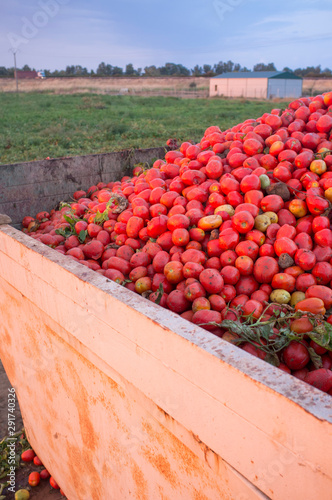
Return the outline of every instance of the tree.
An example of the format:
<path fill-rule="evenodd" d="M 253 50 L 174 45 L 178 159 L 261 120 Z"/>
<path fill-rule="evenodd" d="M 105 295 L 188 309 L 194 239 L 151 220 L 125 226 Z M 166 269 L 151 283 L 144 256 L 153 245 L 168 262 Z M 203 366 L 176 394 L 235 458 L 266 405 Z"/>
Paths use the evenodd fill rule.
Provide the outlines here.
<path fill-rule="evenodd" d="M 9 76 L 9 72 L 8 69 L 3 66 L 0 66 L 0 77 Z"/>
<path fill-rule="evenodd" d="M 213 73 L 212 66 L 208 64 L 204 64 L 203 67 L 203 71 L 206 76 L 212 76 Z"/>
<path fill-rule="evenodd" d="M 332 73 L 331 69 L 327 68 L 326 68 L 322 71 L 321 75 L 324 76 L 322 75 L 329 77 L 331 77 Z"/>
<path fill-rule="evenodd" d="M 127 76 L 132 76 L 136 74 L 136 71 L 134 69 L 133 64 L 130 63 L 126 65 L 125 74 Z"/>
<path fill-rule="evenodd" d="M 282 71 L 285 72 L 289 72 L 293 73 L 293 70 L 288 67 L 284 67 Z"/>
<path fill-rule="evenodd" d="M 144 68 L 144 76 L 151 77 L 161 76 L 160 75 L 160 69 L 155 66 L 156 65 L 151 65 L 153 66 L 148 66 Z"/>
<path fill-rule="evenodd" d="M 214 71 L 217 75 L 220 74 L 228 72 L 239 71 L 241 67 L 238 63 L 238 65 L 236 65 L 230 60 L 226 62 L 220 61 L 218 62 L 220 63 L 215 64 L 213 70 L 214 68 Z M 238 68 L 236 71 L 235 66 L 239 67 Z"/>
<path fill-rule="evenodd" d="M 109 64 L 107 64 L 107 65 L 103 62 L 99 64 L 96 72 L 98 76 L 111 76 L 113 71 L 113 67 Z"/>
<path fill-rule="evenodd" d="M 181 64 L 170 63 L 166 63 L 165 65 L 159 68 L 158 68 L 160 72 L 161 75 L 170 76 L 188 76 L 190 75 L 190 71 L 185 67 Z"/>
<path fill-rule="evenodd" d="M 197 65 L 190 71 L 192 71 L 192 75 L 194 76 L 198 76 L 202 75 L 203 71 L 202 67 L 198 65 Z"/>
<path fill-rule="evenodd" d="M 73 65 L 69 66 L 67 66 L 65 71 L 66 75 L 71 76 L 73 76 L 75 73 L 75 66 Z"/>
<path fill-rule="evenodd" d="M 22 69 L 24 71 L 31 71 L 31 68 L 26 64 L 25 64 Z"/>
<path fill-rule="evenodd" d="M 275 66 L 274 63 L 270 63 L 266 64 L 262 63 L 259 63 L 255 65 L 254 64 L 253 71 L 277 71 Z"/>
<path fill-rule="evenodd" d="M 115 66 L 114 65 L 112 72 L 111 71 L 112 76 L 123 76 L 123 69 L 119 67 Z"/>
<path fill-rule="evenodd" d="M 218 62 L 220 63 L 214 64 L 213 70 L 214 68 L 214 72 L 218 75 L 223 73 L 223 68 L 224 68 L 223 64 L 225 64 L 221 61 Z"/>

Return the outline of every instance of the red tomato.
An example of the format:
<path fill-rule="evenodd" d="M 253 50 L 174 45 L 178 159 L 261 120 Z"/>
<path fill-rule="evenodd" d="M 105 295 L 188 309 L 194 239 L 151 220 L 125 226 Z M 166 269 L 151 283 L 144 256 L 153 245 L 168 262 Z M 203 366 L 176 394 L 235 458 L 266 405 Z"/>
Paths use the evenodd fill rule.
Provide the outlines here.
<path fill-rule="evenodd" d="M 232 218 L 232 225 L 235 230 L 242 234 L 249 232 L 254 227 L 255 221 L 253 217 L 249 212 L 245 211 L 241 211 L 239 212 L 234 214 Z"/>
<path fill-rule="evenodd" d="M 310 357 L 306 346 L 300 343 L 295 341 L 291 341 L 289 345 L 283 350 L 283 359 L 286 365 L 292 370 L 298 370 L 303 368 L 307 365 L 310 360 Z"/>
<path fill-rule="evenodd" d="M 169 282 L 169 283 L 176 284 L 183 280 L 183 264 L 180 262 L 173 261 L 168 263 L 167 263 L 164 268 L 164 274 Z"/>
<path fill-rule="evenodd" d="M 56 489 L 60 489 L 60 488 L 57 483 L 53 477 L 52 478 L 51 476 L 49 481 L 52 488 Z"/>
<path fill-rule="evenodd" d="M 274 274 L 271 284 L 274 289 L 281 289 L 285 290 L 289 292 L 293 292 L 295 288 L 295 283 L 296 281 L 294 277 L 289 274 L 285 273 L 277 273 L 275 276 Z"/>
<path fill-rule="evenodd" d="M 220 259 L 221 267 L 223 267 L 227 265 L 234 265 L 235 262 L 237 258 L 237 254 L 232 250 L 226 250 L 228 251 L 224 251 L 220 256 Z"/>
<path fill-rule="evenodd" d="M 21 455 L 21 460 L 25 462 L 30 462 L 34 460 L 35 454 L 33 450 L 31 449 L 24 451 Z"/>
<path fill-rule="evenodd" d="M 295 305 L 295 310 L 310 312 L 314 314 L 320 314 L 324 315 L 326 311 L 325 307 L 324 306 L 324 302 L 322 299 L 315 297 L 311 298 L 307 298 L 299 302 Z"/>
<path fill-rule="evenodd" d="M 40 471 L 40 478 L 43 479 L 48 479 L 50 477 L 50 473 L 45 469 L 44 469 Z"/>
<path fill-rule="evenodd" d="M 43 466 L 42 462 L 41 461 L 38 456 L 35 456 L 33 460 L 34 464 L 37 466 Z"/>
<path fill-rule="evenodd" d="M 307 299 L 312 298 L 317 298 L 322 300 L 324 304 L 324 306 L 327 310 L 331 308 L 332 304 L 332 291 L 329 287 L 321 285 L 313 285 L 308 288 L 306 292 L 306 297 Z"/>
<path fill-rule="evenodd" d="M 277 239 L 274 244 L 274 248 L 275 252 L 278 257 L 282 254 L 286 253 L 292 257 L 294 257 L 295 254 L 298 249 L 297 245 L 291 239 L 286 237 L 282 237 L 282 238 Z"/>
<path fill-rule="evenodd" d="M 332 267 L 330 263 L 326 262 L 317 262 L 313 268 L 312 270 L 312 274 L 316 279 L 318 285 L 327 285 L 332 279 Z"/>
<path fill-rule="evenodd" d="M 260 207 L 263 211 L 263 212 L 267 212 L 269 211 L 277 213 L 280 210 L 284 207 L 284 202 L 282 198 L 278 195 L 270 195 L 266 196 L 261 200 Z"/>
<path fill-rule="evenodd" d="M 200 273 L 199 278 L 200 282 L 206 291 L 211 294 L 219 294 L 222 289 L 224 285 L 224 281 L 223 276 L 218 270 L 209 268 L 204 270 Z"/>
<path fill-rule="evenodd" d="M 249 240 L 243 240 L 245 241 L 241 241 L 237 246 L 236 244 L 235 251 L 237 256 L 241 256 L 244 255 L 249 257 L 254 260 L 257 258 L 259 250 L 259 246 L 253 241 Z"/>
<path fill-rule="evenodd" d="M 37 486 L 40 482 L 40 476 L 39 472 L 31 472 L 28 479 L 29 484 L 33 487 Z"/>
<path fill-rule="evenodd" d="M 295 262 L 295 264 L 305 271 L 306 271 L 312 270 L 316 263 L 316 258 L 315 254 L 311 251 L 303 248 L 301 248 L 296 251 L 294 258 Z"/>
<path fill-rule="evenodd" d="M 256 319 L 258 319 L 261 315 L 263 311 L 263 305 L 262 303 L 255 300 L 249 299 L 244 305 L 243 309 L 243 313 L 245 316 L 249 316 L 249 315 Z"/>
<path fill-rule="evenodd" d="M 179 314 L 182 313 L 190 308 L 190 303 L 187 299 L 183 291 L 179 290 L 175 290 L 171 291 L 166 300 L 167 306 L 170 310 Z"/>
<path fill-rule="evenodd" d="M 238 256 L 235 262 L 235 266 L 238 270 L 241 276 L 248 276 L 252 274 L 254 266 L 254 263 L 253 259 L 248 256 L 244 255 Z"/>
<path fill-rule="evenodd" d="M 152 238 L 156 238 L 166 231 L 167 229 L 167 223 L 168 219 L 165 215 L 161 215 L 153 218 L 148 222 L 147 227 L 147 232 L 148 236 Z"/>
<path fill-rule="evenodd" d="M 253 273 L 256 280 L 260 283 L 271 283 L 272 280 L 275 274 L 279 273 L 279 267 L 277 262 L 274 258 L 267 256 L 259 257 L 256 261 L 254 265 L 254 271 Z"/>
<path fill-rule="evenodd" d="M 219 244 L 221 249 L 224 250 L 230 250 L 235 248 L 239 242 L 240 237 L 238 232 L 233 230 L 234 229 L 229 228 L 222 231 L 221 232 L 219 236 Z"/>

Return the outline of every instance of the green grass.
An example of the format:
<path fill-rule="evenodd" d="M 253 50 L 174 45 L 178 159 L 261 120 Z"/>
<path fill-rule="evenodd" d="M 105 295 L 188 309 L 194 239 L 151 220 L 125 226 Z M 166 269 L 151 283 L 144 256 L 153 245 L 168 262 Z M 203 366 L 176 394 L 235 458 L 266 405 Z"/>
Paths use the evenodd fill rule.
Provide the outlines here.
<path fill-rule="evenodd" d="M 182 99 L 170 97 L 148 97 L 116 96 L 81 94 L 66 95 L 38 94 L 18 94 L 2 93 L 0 97 L 0 163 L 12 163 L 52 157 L 70 156 L 114 151 L 129 148 L 144 148 L 164 145 L 169 137 L 176 137 L 179 141 L 188 140 L 199 140 L 208 126 L 219 125 L 223 130 L 248 118 L 257 118 L 272 108 L 273 104 L 266 101 L 228 100 L 216 99 Z"/>

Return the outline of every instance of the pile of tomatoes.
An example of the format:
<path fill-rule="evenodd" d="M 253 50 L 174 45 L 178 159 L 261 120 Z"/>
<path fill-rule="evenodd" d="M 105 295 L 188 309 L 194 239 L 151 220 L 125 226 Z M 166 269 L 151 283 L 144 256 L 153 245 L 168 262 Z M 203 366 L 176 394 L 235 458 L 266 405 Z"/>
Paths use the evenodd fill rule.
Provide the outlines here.
<path fill-rule="evenodd" d="M 151 168 L 136 166 L 131 177 L 127 176 L 116 182 L 101 183 L 73 194 L 74 201 L 48 213 L 44 212 L 23 219 L 23 230 L 38 240 L 104 276 L 217 335 L 233 341 L 254 355 L 265 358 L 266 352 L 253 342 L 242 341 L 241 336 L 225 326 L 225 320 L 248 324 L 271 321 L 271 335 L 278 336 L 278 329 L 273 320 L 276 311 L 291 318 L 290 330 L 300 335 L 299 341 L 291 340 L 277 355 L 276 366 L 332 394 L 332 337 L 326 325 L 332 324 L 332 317 L 329 312 L 332 305 L 332 234 L 330 218 L 332 204 L 332 91 L 323 95 L 295 100 L 285 110 L 275 109 L 257 119 L 248 119 L 224 132 L 217 126 L 210 126 L 199 143 L 184 142 L 178 149 L 167 152 L 164 159 L 156 160 Z M 313 324 L 315 316 L 324 327 L 324 343 L 318 341 L 317 321 Z M 316 326 L 316 343 L 308 334 Z"/>

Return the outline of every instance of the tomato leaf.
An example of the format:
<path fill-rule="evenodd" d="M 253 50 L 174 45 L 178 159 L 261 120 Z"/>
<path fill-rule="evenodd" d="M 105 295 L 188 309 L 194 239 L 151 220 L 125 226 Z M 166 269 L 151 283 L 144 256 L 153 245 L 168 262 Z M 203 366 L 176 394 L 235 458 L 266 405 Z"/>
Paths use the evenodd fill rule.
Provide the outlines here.
<path fill-rule="evenodd" d="M 278 367 L 280 365 L 280 361 L 277 355 L 278 354 L 272 353 L 268 353 L 264 359 L 265 361 L 274 366 Z"/>
<path fill-rule="evenodd" d="M 66 213 L 68 214 L 63 214 L 63 218 L 72 226 L 73 226 L 80 220 L 72 214 L 70 214 Z"/>
<path fill-rule="evenodd" d="M 307 348 L 310 356 L 310 358 L 314 365 L 316 369 L 322 368 L 323 365 L 322 362 L 321 356 L 318 355 L 312 347 L 309 347 Z"/>
<path fill-rule="evenodd" d="M 159 305 L 162 297 L 164 293 L 164 290 L 163 285 L 161 282 L 157 290 L 157 297 L 155 302 Z"/>
<path fill-rule="evenodd" d="M 86 238 L 88 233 L 87 234 L 87 230 L 81 230 L 78 235 L 78 240 L 79 238 L 80 243 L 84 243 L 84 242 Z"/>
<path fill-rule="evenodd" d="M 74 233 L 71 227 L 66 227 L 64 228 L 59 228 L 55 230 L 55 233 L 62 236 L 67 239 L 70 236 Z"/>
<path fill-rule="evenodd" d="M 108 213 L 108 209 L 107 209 L 103 212 L 101 212 L 97 211 L 94 221 L 95 224 L 97 224 L 101 225 L 108 220 L 109 220 Z"/>
<path fill-rule="evenodd" d="M 262 325 L 258 327 L 259 332 L 262 337 L 267 340 L 269 339 L 272 332 L 272 325 L 268 324 L 264 325 Z"/>
<path fill-rule="evenodd" d="M 313 331 L 308 333 L 307 335 L 315 342 L 322 347 L 326 348 L 328 350 L 332 351 L 332 325 L 325 321 L 324 322 L 316 326 L 313 330 Z"/>

